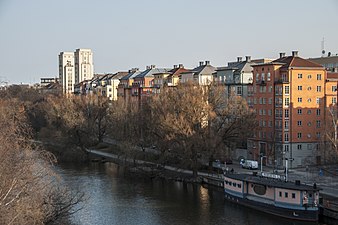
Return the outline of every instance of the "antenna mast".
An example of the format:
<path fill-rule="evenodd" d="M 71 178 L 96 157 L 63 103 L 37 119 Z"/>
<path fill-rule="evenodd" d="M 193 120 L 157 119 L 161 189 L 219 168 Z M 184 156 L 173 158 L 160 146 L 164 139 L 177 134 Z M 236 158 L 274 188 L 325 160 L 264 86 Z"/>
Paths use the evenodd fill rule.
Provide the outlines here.
<path fill-rule="evenodd" d="M 321 48 L 322 52 L 321 50 L 322 56 L 323 58 L 325 55 L 325 41 L 324 36 L 321 43 Z"/>

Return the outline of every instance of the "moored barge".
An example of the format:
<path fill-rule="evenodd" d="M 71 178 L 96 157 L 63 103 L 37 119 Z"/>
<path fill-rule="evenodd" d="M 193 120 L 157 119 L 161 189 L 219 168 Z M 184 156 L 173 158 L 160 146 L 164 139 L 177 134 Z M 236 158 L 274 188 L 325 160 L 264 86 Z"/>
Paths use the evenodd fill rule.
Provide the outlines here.
<path fill-rule="evenodd" d="M 320 187 L 319 189 L 315 183 L 313 186 L 303 184 L 299 181 L 292 182 L 286 181 L 285 177 L 272 174 L 263 173 L 257 174 L 258 173 L 248 174 L 225 173 L 224 176 L 224 185 L 225 197 L 227 200 L 271 214 L 291 219 L 306 221 L 318 221 L 319 209 L 318 204 Z"/>

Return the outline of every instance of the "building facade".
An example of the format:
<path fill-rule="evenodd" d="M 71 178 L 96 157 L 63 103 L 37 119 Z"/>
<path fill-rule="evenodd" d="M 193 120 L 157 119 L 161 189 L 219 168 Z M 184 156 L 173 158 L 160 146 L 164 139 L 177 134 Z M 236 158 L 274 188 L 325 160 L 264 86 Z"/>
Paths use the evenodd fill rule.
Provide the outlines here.
<path fill-rule="evenodd" d="M 252 96 L 248 97 L 248 101 L 253 103 L 252 105 L 256 113 L 259 126 L 255 133 L 254 137 L 248 141 L 248 149 L 251 153 L 253 158 L 258 160 L 260 156 L 265 156 L 267 164 L 279 166 L 285 165 L 285 160 L 288 159 L 292 167 L 315 163 L 319 156 L 320 150 L 321 136 L 323 133 L 325 109 L 325 90 L 326 72 L 325 68 L 320 65 L 298 57 L 298 52 L 294 51 L 291 56 L 286 57 L 284 53 L 280 53 L 280 58 L 268 63 L 252 65 L 254 77 L 253 76 Z"/>
<path fill-rule="evenodd" d="M 63 90 L 63 94 L 70 94 L 74 93 L 74 89 L 75 85 L 83 81 L 92 79 L 94 74 L 93 55 L 92 51 L 89 49 L 76 49 L 76 52 L 61 52 L 59 55 L 59 80 Z"/>

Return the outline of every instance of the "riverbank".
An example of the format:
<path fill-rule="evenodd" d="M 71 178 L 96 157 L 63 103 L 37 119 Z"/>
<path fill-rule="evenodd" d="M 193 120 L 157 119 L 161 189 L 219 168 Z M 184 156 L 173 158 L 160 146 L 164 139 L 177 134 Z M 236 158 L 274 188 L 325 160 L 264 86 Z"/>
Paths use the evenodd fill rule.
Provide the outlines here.
<path fill-rule="evenodd" d="M 198 177 L 194 177 L 191 170 L 184 169 L 180 169 L 172 166 L 164 165 L 144 160 L 127 158 L 127 157 L 111 153 L 103 151 L 91 149 L 87 149 L 90 161 L 105 163 L 106 162 L 112 162 L 126 167 L 130 172 L 139 174 L 147 176 L 151 179 L 163 179 L 170 180 L 187 182 L 192 183 L 202 183 L 201 175 L 207 175 L 207 173 L 199 172 Z"/>

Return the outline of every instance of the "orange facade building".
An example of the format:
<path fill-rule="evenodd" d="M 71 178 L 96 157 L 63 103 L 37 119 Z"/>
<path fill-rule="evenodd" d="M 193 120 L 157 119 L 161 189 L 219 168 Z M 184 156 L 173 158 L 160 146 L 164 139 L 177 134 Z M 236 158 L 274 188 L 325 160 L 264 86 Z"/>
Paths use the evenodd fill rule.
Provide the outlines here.
<path fill-rule="evenodd" d="M 284 53 L 280 53 L 280 58 L 269 63 L 253 65 L 253 83 L 251 91 L 252 95 L 248 97 L 248 102 L 253 102 L 252 106 L 256 112 L 258 122 L 259 126 L 255 133 L 254 137 L 248 140 L 248 150 L 254 159 L 258 160 L 261 155 L 266 156 L 266 163 L 270 165 L 281 166 L 285 163 L 285 159 L 290 159 L 289 164 L 293 167 L 320 162 L 322 142 L 325 129 L 325 111 L 328 106 L 326 96 L 333 93 L 327 90 L 326 85 L 327 74 L 325 68 L 320 65 L 298 57 L 298 52 L 294 51 L 291 56 L 286 57 Z"/>

